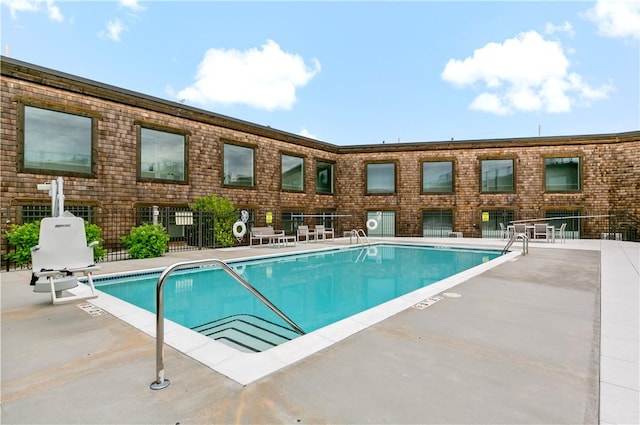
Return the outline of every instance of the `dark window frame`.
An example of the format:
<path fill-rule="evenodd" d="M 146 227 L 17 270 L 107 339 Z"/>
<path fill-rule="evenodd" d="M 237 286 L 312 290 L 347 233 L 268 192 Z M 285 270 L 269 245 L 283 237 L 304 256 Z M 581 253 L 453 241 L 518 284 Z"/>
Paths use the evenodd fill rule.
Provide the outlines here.
<path fill-rule="evenodd" d="M 257 163 L 256 158 L 257 148 L 255 145 L 229 141 L 224 140 L 226 141 L 222 141 L 221 164 L 222 162 L 222 181 L 221 183 L 223 187 L 238 189 L 256 189 L 257 171 Z M 252 172 L 253 172 L 251 185 L 247 185 L 228 183 L 225 182 L 225 149 L 227 145 L 242 148 L 249 149 L 253 152 L 252 159 Z"/>
<path fill-rule="evenodd" d="M 430 195 L 447 195 L 454 194 L 455 192 L 456 176 L 455 178 L 456 168 L 456 164 L 454 159 L 448 158 L 434 158 L 420 161 L 420 176 L 421 174 L 420 186 L 421 194 Z M 424 177 L 425 173 L 424 166 L 429 163 L 451 163 L 451 191 L 425 191 L 424 185 L 425 181 Z"/>
<path fill-rule="evenodd" d="M 305 168 L 306 157 L 298 153 L 294 153 L 287 151 L 280 151 L 280 189 L 282 192 L 301 193 L 305 192 L 305 180 L 306 166 Z M 297 158 L 301 160 L 301 189 L 287 188 L 284 187 L 284 171 L 282 167 L 283 163 L 283 160 L 285 156 L 293 158 Z"/>
<path fill-rule="evenodd" d="M 146 182 L 170 184 L 189 185 L 189 140 L 191 132 L 187 130 L 162 125 L 155 123 L 135 121 L 136 131 L 136 179 L 140 182 Z M 184 178 L 180 180 L 146 177 L 142 176 L 141 166 L 142 166 L 142 129 L 146 129 L 160 132 L 169 133 L 182 136 L 184 141 L 183 150 L 184 148 L 183 158 Z"/>
<path fill-rule="evenodd" d="M 383 161 L 369 161 L 365 162 L 365 171 L 364 175 L 365 183 L 365 196 L 388 196 L 397 194 L 398 174 L 398 162 L 394 160 L 387 160 Z M 369 165 L 385 165 L 389 164 L 394 165 L 393 176 L 394 180 L 393 185 L 393 192 L 369 192 Z"/>
<path fill-rule="evenodd" d="M 316 159 L 315 161 L 316 165 L 315 170 L 316 194 L 325 195 L 335 195 L 336 179 L 336 164 L 334 161 L 330 161 L 322 159 Z M 319 178 L 319 164 L 323 164 L 331 166 L 331 175 L 330 190 L 326 192 L 319 190 L 318 184 Z"/>
<path fill-rule="evenodd" d="M 79 177 L 86 178 L 97 178 L 97 166 L 98 156 L 97 152 L 98 124 L 101 115 L 93 111 L 87 109 L 51 102 L 33 100 L 33 99 L 26 100 L 18 99 L 17 120 L 18 127 L 16 136 L 17 140 L 17 170 L 21 173 L 27 173 L 47 175 Z M 25 142 L 26 130 L 25 126 L 26 112 L 26 107 L 29 107 L 64 114 L 73 115 L 87 118 L 91 120 L 90 128 L 91 130 L 90 150 L 91 156 L 90 161 L 89 172 L 84 172 L 30 167 L 25 165 Z"/>
<path fill-rule="evenodd" d="M 581 193 L 583 190 L 583 165 L 584 159 L 582 155 L 578 154 L 574 154 L 568 153 L 570 154 L 547 155 L 543 156 L 542 160 L 543 174 L 543 188 L 545 193 L 552 193 L 556 194 L 569 193 Z M 578 182 L 577 180 L 578 187 L 577 189 L 553 190 L 548 189 L 547 180 L 547 160 L 560 159 L 573 159 L 578 158 Z"/>
<path fill-rule="evenodd" d="M 483 157 L 479 158 L 478 166 L 479 172 L 479 192 L 482 194 L 491 194 L 516 193 L 516 183 L 517 179 L 516 170 L 516 158 L 509 156 L 502 156 L 498 157 Z M 511 161 L 512 167 L 512 181 L 510 190 L 483 190 L 483 163 L 486 161 Z"/>

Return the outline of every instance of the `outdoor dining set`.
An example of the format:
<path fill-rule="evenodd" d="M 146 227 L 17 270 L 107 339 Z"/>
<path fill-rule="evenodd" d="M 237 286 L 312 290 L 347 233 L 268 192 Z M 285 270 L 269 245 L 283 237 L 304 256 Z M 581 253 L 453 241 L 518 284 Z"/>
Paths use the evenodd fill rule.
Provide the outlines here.
<path fill-rule="evenodd" d="M 567 223 L 562 223 L 560 227 L 558 228 L 548 223 L 542 222 L 521 222 L 519 221 L 505 226 L 504 223 L 500 223 L 501 233 L 502 239 L 510 239 L 515 235 L 522 234 L 526 235 L 531 240 L 546 240 L 544 241 L 555 243 L 557 237 L 561 242 L 565 242 L 565 232 Z"/>

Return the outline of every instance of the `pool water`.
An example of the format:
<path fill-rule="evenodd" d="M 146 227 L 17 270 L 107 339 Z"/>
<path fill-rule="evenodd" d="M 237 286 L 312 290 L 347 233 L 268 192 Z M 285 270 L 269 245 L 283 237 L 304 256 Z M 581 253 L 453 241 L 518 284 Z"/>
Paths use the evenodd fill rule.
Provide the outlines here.
<path fill-rule="evenodd" d="M 257 289 L 307 333 L 393 299 L 500 256 L 500 251 L 385 244 L 298 254 L 229 263 L 241 276 Z M 173 272 L 165 282 L 164 291 L 165 318 L 195 330 L 213 322 L 239 317 L 243 320 L 271 324 L 277 327 L 288 328 L 287 324 L 222 270 L 213 266 Z M 157 280 L 161 271 L 95 280 L 95 285 L 100 290 L 151 312 L 155 313 L 155 297 Z"/>

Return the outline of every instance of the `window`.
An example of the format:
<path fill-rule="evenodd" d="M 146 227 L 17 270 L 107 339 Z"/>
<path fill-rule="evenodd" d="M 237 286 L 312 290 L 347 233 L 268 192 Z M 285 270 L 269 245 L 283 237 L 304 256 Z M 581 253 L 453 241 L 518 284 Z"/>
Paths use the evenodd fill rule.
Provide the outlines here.
<path fill-rule="evenodd" d="M 92 174 L 92 162 L 93 121 L 92 117 L 54 111 L 25 105 L 24 110 L 23 168 L 40 171 L 49 171 L 59 173 Z"/>
<path fill-rule="evenodd" d="M 448 237 L 450 232 L 453 231 L 453 210 L 435 210 L 433 211 L 423 211 L 422 216 L 422 232 L 424 237 Z"/>
<path fill-rule="evenodd" d="M 334 222 L 336 221 L 335 215 L 335 211 L 315 211 L 315 222 L 319 225 L 323 225 L 327 228 L 335 228 Z"/>
<path fill-rule="evenodd" d="M 40 220 L 44 218 L 52 216 L 51 205 L 25 205 L 19 207 L 20 221 L 22 223 L 28 223 Z M 91 206 L 75 206 L 65 205 L 65 211 L 68 211 L 77 217 L 80 217 L 92 224 L 94 216 Z"/>
<path fill-rule="evenodd" d="M 372 229 L 367 226 L 367 235 L 371 237 L 392 237 L 396 236 L 395 231 L 395 227 L 396 215 L 394 211 L 367 211 L 367 221 L 372 220 L 370 219 L 376 220 L 377 224 L 376 229 Z"/>
<path fill-rule="evenodd" d="M 513 159 L 496 159 L 492 160 L 481 160 L 481 192 L 513 192 L 514 188 Z"/>
<path fill-rule="evenodd" d="M 367 165 L 367 194 L 382 194 L 395 193 L 395 163 L 371 163 Z"/>
<path fill-rule="evenodd" d="M 334 194 L 334 164 L 318 161 L 316 167 L 316 192 L 320 194 Z"/>
<path fill-rule="evenodd" d="M 514 210 L 483 210 L 481 213 L 481 217 L 480 221 L 481 225 L 481 234 L 483 238 L 502 238 L 500 223 L 506 228 L 513 222 L 515 215 Z"/>
<path fill-rule="evenodd" d="M 562 158 L 545 158 L 545 190 L 551 192 L 579 191 L 581 189 L 580 180 L 580 157 L 564 157 Z"/>
<path fill-rule="evenodd" d="M 423 193 L 449 193 L 453 192 L 453 161 L 439 161 L 437 162 L 422 162 L 422 189 Z"/>
<path fill-rule="evenodd" d="M 296 232 L 298 226 L 304 224 L 304 215 L 303 211 L 298 211 L 288 210 L 286 211 L 282 211 L 281 216 L 281 229 L 289 233 Z"/>
<path fill-rule="evenodd" d="M 151 129 L 142 127 L 140 133 L 140 179 L 147 179 L 181 182 L 186 182 L 185 169 L 186 156 L 185 141 L 185 136 L 181 134 Z"/>
<path fill-rule="evenodd" d="M 297 191 L 304 191 L 304 158 L 282 154 L 281 159 L 281 175 L 282 181 L 281 186 L 282 190 Z"/>
<path fill-rule="evenodd" d="M 224 144 L 223 151 L 224 184 L 229 186 L 254 187 L 254 149 L 230 144 Z"/>

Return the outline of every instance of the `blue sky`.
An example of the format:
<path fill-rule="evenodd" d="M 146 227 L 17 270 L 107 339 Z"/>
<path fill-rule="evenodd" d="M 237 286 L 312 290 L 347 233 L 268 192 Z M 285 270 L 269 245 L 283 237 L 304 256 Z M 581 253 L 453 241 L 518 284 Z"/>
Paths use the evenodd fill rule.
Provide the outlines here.
<path fill-rule="evenodd" d="M 415 1 L 222 2 L 218 1 L 102 1 L 0 0 L 2 55 L 111 85 L 339 145 L 458 140 L 590 134 L 640 130 L 640 1 L 553 2 Z"/>

